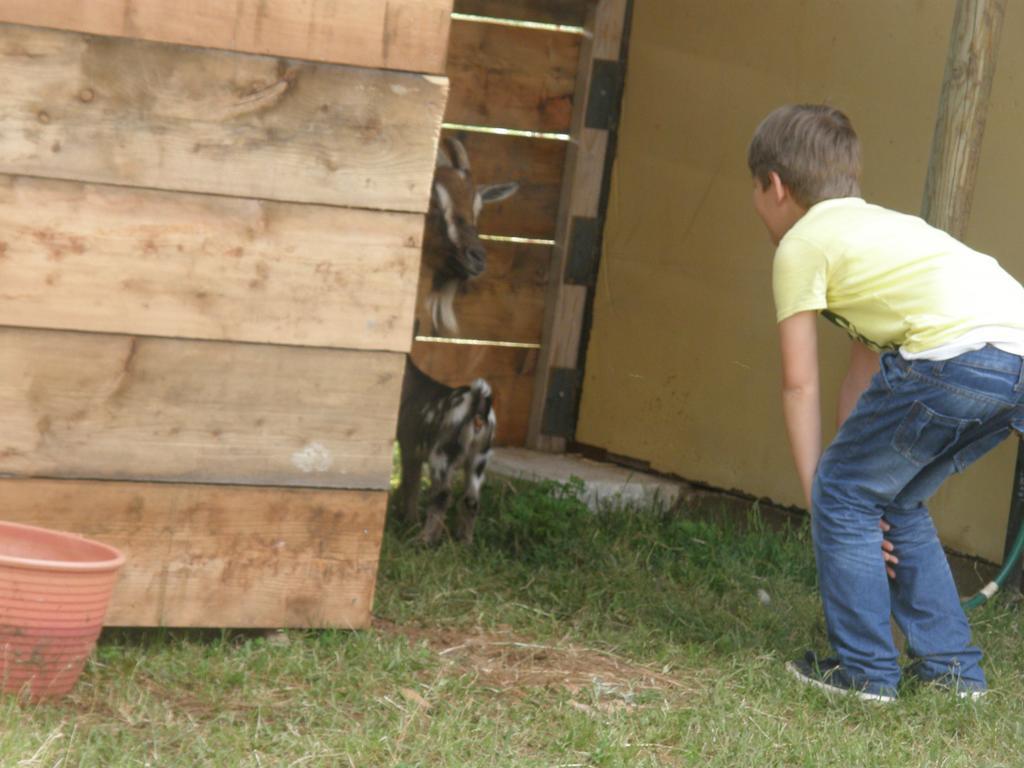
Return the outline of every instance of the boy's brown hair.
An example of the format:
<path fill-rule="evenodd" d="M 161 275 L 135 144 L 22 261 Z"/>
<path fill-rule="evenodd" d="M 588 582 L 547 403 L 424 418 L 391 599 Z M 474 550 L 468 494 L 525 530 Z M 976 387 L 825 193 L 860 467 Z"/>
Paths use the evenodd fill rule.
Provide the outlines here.
<path fill-rule="evenodd" d="M 748 165 L 753 176 L 766 188 L 770 183 L 770 172 L 776 172 L 799 204 L 809 207 L 822 200 L 860 195 L 860 175 L 861 167 L 859 141 L 850 121 L 840 110 L 824 105 L 801 104 L 778 107 L 765 117 L 756 130 L 748 150 Z"/>

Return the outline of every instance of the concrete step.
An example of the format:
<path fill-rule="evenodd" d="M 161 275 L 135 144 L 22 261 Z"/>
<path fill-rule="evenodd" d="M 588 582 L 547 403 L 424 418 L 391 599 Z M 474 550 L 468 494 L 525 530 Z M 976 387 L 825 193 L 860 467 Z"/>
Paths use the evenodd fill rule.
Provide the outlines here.
<path fill-rule="evenodd" d="M 644 505 L 649 506 L 657 503 L 669 507 L 677 501 L 686 484 L 607 463 L 590 460 L 576 454 L 553 454 L 512 447 L 495 448 L 487 471 L 490 476 L 537 481 L 546 480 L 564 483 L 572 477 L 580 478 L 584 485 L 584 501 L 594 510 L 607 503 Z"/>

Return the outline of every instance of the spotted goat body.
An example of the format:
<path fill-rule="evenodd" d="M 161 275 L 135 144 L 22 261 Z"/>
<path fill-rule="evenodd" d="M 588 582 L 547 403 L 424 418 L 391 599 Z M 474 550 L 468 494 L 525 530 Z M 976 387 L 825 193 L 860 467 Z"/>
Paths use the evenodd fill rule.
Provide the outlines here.
<path fill-rule="evenodd" d="M 402 459 L 399 509 L 407 524 L 419 522 L 419 501 L 423 463 L 428 463 L 430 477 L 429 500 L 420 540 L 427 545 L 435 544 L 445 529 L 445 518 L 452 499 L 453 478 L 460 469 L 465 471 L 465 488 L 456 514 L 455 538 L 471 543 L 479 506 L 479 498 L 487 467 L 496 426 L 491 387 L 481 378 L 464 387 L 450 387 L 429 377 L 407 358 L 399 415 L 398 436 Z M 487 254 L 476 225 L 483 206 L 509 198 L 519 189 L 515 182 L 478 186 L 473 179 L 467 152 L 459 140 L 446 137 L 439 152 L 424 240 L 423 260 L 430 274 L 431 291 L 427 298 L 433 335 L 454 336 L 459 332 L 453 302 L 463 285 L 485 271 Z"/>
<path fill-rule="evenodd" d="M 445 528 L 445 519 L 453 494 L 452 487 L 455 473 L 462 468 L 465 474 L 465 485 L 458 509 L 454 532 L 455 538 L 471 544 L 479 507 L 479 497 L 491 451 L 496 424 L 491 388 L 485 380 L 479 378 L 466 386 L 453 388 L 436 381 L 420 370 L 407 358 L 398 429 L 402 466 L 400 493 L 400 508 L 406 524 L 419 522 L 419 500 L 423 463 L 428 463 L 430 478 L 429 497 L 425 521 L 419 537 L 424 544 L 435 545 Z"/>

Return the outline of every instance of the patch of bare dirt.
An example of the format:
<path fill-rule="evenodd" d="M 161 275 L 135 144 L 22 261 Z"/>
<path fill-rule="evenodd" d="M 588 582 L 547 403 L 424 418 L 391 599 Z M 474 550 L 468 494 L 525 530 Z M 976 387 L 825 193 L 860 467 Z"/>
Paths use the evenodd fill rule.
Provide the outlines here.
<path fill-rule="evenodd" d="M 479 628 L 462 629 L 400 625 L 386 620 L 374 619 L 374 629 L 385 634 L 406 637 L 411 643 L 426 644 L 443 662 L 452 666 L 459 673 L 472 675 L 480 685 L 502 692 L 519 693 L 531 688 L 562 688 L 573 694 L 590 691 L 605 702 L 604 708 L 630 706 L 638 693 L 656 691 L 666 695 L 694 693 L 704 688 L 699 680 L 685 681 L 612 653 L 564 642 L 540 642 L 518 635 L 506 627 L 487 632 Z"/>

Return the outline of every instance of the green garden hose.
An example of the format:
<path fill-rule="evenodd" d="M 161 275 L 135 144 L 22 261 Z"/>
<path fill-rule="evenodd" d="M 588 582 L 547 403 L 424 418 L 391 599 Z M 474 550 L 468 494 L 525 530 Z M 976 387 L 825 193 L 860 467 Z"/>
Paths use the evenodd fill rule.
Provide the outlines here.
<path fill-rule="evenodd" d="M 972 597 L 963 602 L 964 610 L 970 610 L 984 604 L 1002 587 L 1024 550 L 1024 527 L 1022 527 L 1018 534 L 1010 554 L 994 580 L 990 582 Z"/>
<path fill-rule="evenodd" d="M 1016 564 L 1024 551 L 1024 495 L 1024 435 L 1021 435 L 1021 441 L 1019 446 L 1015 473 L 1010 516 L 1010 526 L 1018 526 L 1016 538 L 1012 546 L 1008 548 L 1003 565 L 996 577 L 972 597 L 963 602 L 963 609 L 971 610 L 984 604 L 995 595 L 1015 569 Z"/>

